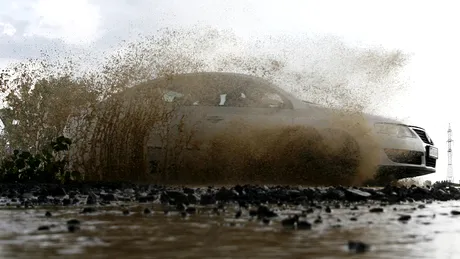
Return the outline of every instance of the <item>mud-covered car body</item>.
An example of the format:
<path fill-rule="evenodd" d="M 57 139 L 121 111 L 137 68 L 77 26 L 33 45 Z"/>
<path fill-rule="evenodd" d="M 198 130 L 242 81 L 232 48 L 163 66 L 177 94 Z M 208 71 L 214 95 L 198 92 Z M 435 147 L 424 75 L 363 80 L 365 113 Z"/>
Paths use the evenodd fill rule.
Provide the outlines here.
<path fill-rule="evenodd" d="M 347 131 L 348 129 L 336 123 L 337 111 L 320 105 L 304 101 L 296 97 L 264 79 L 257 77 L 240 74 L 217 72 L 178 74 L 170 78 L 159 78 L 143 84 L 145 86 L 160 84 L 165 91 L 164 100 L 170 102 L 183 99 L 182 111 L 187 112 L 192 120 L 200 122 L 196 131 L 198 135 L 207 135 L 221 131 L 226 127 L 237 125 L 235 121 L 242 121 L 256 125 L 302 125 L 319 129 L 332 128 Z M 438 156 L 438 151 L 431 139 L 423 128 L 405 124 L 393 119 L 368 114 L 364 114 L 363 121 L 369 130 L 366 134 L 371 134 L 373 139 L 379 144 L 379 171 L 389 172 L 397 178 L 414 177 L 434 173 Z M 148 143 L 150 149 L 160 153 L 161 148 L 158 140 L 154 135 Z M 364 137 L 354 132 L 354 138 L 359 145 L 363 152 L 367 152 Z M 157 155 L 151 154 L 152 158 Z"/>

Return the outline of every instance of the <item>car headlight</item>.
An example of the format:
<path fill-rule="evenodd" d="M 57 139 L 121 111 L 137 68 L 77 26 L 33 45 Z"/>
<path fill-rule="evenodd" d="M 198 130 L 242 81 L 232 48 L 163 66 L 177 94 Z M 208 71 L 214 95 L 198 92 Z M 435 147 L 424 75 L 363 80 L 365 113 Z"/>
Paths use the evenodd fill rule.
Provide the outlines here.
<path fill-rule="evenodd" d="M 382 134 L 393 136 L 401 138 L 412 138 L 416 137 L 414 133 L 407 127 L 403 125 L 394 124 L 388 123 L 377 123 L 374 125 L 377 133 Z"/>

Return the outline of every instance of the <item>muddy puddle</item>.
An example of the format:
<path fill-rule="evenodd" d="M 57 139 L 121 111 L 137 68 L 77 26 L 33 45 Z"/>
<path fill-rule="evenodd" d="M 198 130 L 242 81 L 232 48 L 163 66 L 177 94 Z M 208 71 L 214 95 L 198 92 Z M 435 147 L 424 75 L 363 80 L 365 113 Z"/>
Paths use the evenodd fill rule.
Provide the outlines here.
<path fill-rule="evenodd" d="M 3 206 L 0 211 L 0 258 L 7 258 L 444 258 L 453 258 L 460 253 L 456 238 L 460 233 L 460 216 L 451 215 L 451 211 L 460 206 L 460 202 L 436 202 L 425 204 L 415 202 L 401 205 L 390 205 L 382 207 L 384 212 L 369 212 L 372 208 L 380 206 L 362 204 L 355 207 L 333 207 L 330 211 L 318 208 L 306 214 L 306 220 L 311 223 L 311 229 L 292 229 L 284 227 L 281 221 L 290 215 L 302 211 L 302 207 L 272 207 L 279 216 L 264 220 L 258 220 L 250 215 L 249 210 L 241 209 L 241 216 L 237 216 L 239 209 L 238 205 L 228 205 L 223 208 L 213 208 L 197 206 L 183 214 L 158 204 L 142 204 L 99 208 L 95 211 L 82 212 L 83 208 L 59 208 L 46 207 L 26 209 Z M 349 241 L 361 241 L 368 245 L 368 250 L 358 253 L 349 249 Z M 401 221 L 401 215 L 411 216 L 409 220 Z"/>

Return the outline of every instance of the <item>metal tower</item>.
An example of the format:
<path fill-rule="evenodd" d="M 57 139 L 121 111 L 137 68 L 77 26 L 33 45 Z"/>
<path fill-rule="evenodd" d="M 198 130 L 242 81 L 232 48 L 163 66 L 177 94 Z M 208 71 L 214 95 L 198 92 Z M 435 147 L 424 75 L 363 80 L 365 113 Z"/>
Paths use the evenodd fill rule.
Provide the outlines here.
<path fill-rule="evenodd" d="M 452 132 L 451 127 L 449 122 L 449 127 L 447 132 L 448 134 L 448 138 L 447 142 L 448 146 L 448 158 L 447 177 L 447 181 L 452 182 L 454 182 L 453 176 L 452 157 L 452 141 L 453 143 L 452 136 Z"/>

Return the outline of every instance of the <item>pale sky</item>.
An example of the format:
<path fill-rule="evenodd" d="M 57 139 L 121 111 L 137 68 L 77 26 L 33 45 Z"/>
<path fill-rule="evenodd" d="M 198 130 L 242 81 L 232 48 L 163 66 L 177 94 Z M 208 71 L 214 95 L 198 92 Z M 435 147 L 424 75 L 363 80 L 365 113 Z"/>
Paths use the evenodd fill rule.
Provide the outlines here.
<path fill-rule="evenodd" d="M 249 38 L 256 36 L 265 37 L 284 34 L 291 35 L 319 34 L 337 36 L 348 43 L 361 46 L 376 45 L 391 49 L 398 49 L 411 54 L 410 63 L 404 68 L 404 75 L 409 80 L 410 92 L 388 107 L 395 116 L 408 117 L 417 125 L 425 128 L 441 150 L 436 173 L 424 178 L 432 180 L 442 180 L 446 178 L 447 166 L 447 125 L 451 123 L 454 134 L 460 129 L 460 121 L 455 111 L 460 106 L 455 89 L 460 85 L 458 73 L 460 58 L 460 39 L 458 32 L 460 21 L 458 1 L 431 1 L 387 0 L 383 1 L 357 0 L 278 1 L 272 0 L 159 0 L 125 0 L 0 0 L 0 68 L 9 62 L 39 55 L 41 49 L 50 47 L 60 50 L 106 49 L 121 40 L 140 33 L 148 34 L 164 27 L 207 25 L 220 29 L 231 29 L 238 37 Z M 460 179 L 460 171 L 456 173 L 456 164 L 460 169 L 460 160 L 454 145 L 454 176 L 457 183 Z"/>

